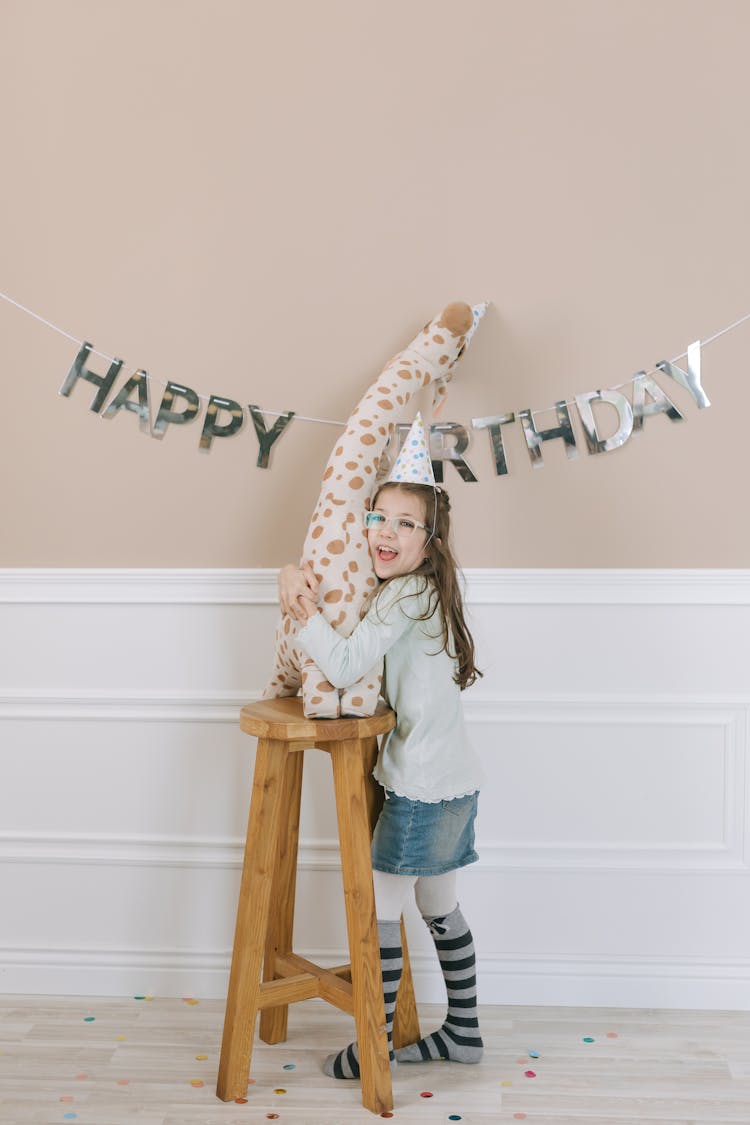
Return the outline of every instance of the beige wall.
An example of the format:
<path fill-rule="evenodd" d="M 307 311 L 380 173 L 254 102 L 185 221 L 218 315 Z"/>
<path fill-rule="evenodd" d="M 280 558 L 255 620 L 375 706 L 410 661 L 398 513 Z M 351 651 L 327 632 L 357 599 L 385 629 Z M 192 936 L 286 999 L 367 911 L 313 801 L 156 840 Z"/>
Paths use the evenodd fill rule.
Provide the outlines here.
<path fill-rule="evenodd" d="M 449 298 L 491 299 L 494 303 L 455 382 L 443 415 L 450 421 L 552 404 L 556 398 L 618 383 L 750 312 L 747 133 L 750 8 L 746 2 L 545 0 L 333 2 L 0 1 L 0 91 L 4 109 L 2 289 L 66 330 L 156 376 L 273 409 L 342 420 L 382 363 Z M 297 554 L 335 430 L 297 421 L 277 444 L 269 471 L 256 468 L 257 443 L 251 427 L 202 455 L 198 424 L 169 432 L 162 443 L 139 434 L 133 414 L 102 422 L 87 410 L 94 389 L 80 384 L 68 400 L 56 395 L 77 346 L 0 302 L 0 371 L 4 409 L 0 492 L 3 566 L 274 566 Z M 448 467 L 460 558 L 471 567 L 744 567 L 750 565 L 750 540 L 745 513 L 748 323 L 704 350 L 704 384 L 714 404 L 700 413 L 684 391 L 673 392 L 688 421 L 677 426 L 657 416 L 619 452 L 589 456 L 568 462 L 555 442 L 541 471 L 532 469 L 519 429 L 506 432 L 511 473 L 495 476 L 486 435 L 475 434 L 469 458 L 480 483 L 464 484 Z"/>

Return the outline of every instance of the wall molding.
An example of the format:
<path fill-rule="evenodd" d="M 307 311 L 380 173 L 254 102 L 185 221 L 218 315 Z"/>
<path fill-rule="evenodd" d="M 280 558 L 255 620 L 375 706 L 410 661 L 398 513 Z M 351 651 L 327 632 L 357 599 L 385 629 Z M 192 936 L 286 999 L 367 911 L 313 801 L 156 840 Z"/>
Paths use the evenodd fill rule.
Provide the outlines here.
<path fill-rule="evenodd" d="M 580 604 L 661 605 L 750 605 L 750 569 L 623 569 L 465 568 L 468 605 Z M 273 605 L 277 603 L 276 582 L 278 568 L 0 568 L 0 603 L 27 604 L 150 604 Z"/>
<path fill-rule="evenodd" d="M 551 1004 L 601 1007 L 665 1007 L 683 1009 L 724 1006 L 729 1009 L 750 1008 L 750 959 L 724 959 L 676 956 L 664 957 L 630 955 L 599 957 L 503 952 L 480 954 L 476 963 L 482 1004 Z M 132 995 L 225 999 L 231 955 L 230 949 L 203 950 L 144 948 L 0 947 L 0 989 L 7 993 L 95 996 Z M 417 998 L 422 1003 L 444 1003 L 444 987 L 435 969 L 434 953 L 413 949 L 410 954 Z M 326 967 L 347 962 L 347 950 L 302 948 L 299 954 Z"/>

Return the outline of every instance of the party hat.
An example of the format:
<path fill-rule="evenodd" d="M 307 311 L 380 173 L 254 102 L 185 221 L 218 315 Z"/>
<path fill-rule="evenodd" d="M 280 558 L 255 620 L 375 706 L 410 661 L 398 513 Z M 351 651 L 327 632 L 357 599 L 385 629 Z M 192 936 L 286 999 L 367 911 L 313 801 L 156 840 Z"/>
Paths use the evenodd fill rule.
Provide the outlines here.
<path fill-rule="evenodd" d="M 397 459 L 387 479 L 387 483 L 396 483 L 403 482 L 435 486 L 435 481 L 421 413 L 418 412 L 414 421 L 411 426 Z"/>

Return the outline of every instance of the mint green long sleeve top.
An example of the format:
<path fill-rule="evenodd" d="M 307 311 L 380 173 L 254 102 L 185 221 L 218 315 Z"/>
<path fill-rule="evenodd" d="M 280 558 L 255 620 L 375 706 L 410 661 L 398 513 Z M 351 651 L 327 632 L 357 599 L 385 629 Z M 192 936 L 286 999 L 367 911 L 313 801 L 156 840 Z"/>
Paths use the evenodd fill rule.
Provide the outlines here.
<path fill-rule="evenodd" d="M 442 615 L 432 584 L 419 577 L 407 574 L 388 583 L 375 597 L 366 615 L 347 639 L 338 634 L 319 613 L 310 618 L 298 635 L 299 642 L 335 688 L 349 688 L 385 656 L 384 697 L 397 716 L 396 727 L 383 738 L 373 775 L 383 787 L 403 797 L 430 803 L 452 799 L 478 791 L 484 779 L 482 768 L 466 733 L 459 688 L 453 680 L 457 662 L 442 648 Z M 436 603 L 433 614 L 426 620 L 416 620 L 426 612 L 431 602 Z"/>

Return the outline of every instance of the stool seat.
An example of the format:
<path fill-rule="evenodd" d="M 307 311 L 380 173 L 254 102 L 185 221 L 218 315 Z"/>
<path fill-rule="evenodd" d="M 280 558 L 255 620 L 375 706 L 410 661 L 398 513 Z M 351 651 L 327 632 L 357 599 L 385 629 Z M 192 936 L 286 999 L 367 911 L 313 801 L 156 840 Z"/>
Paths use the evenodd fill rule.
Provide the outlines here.
<path fill-rule="evenodd" d="M 286 697 L 249 704 L 241 710 L 240 729 L 258 739 L 216 1096 L 225 1101 L 246 1096 L 256 1017 L 260 1011 L 260 1039 L 271 1044 L 286 1039 L 288 1004 L 318 997 L 353 1015 L 359 1049 L 363 1105 L 375 1113 L 388 1112 L 393 1104 L 370 850 L 372 832 L 382 805 L 383 790 L 371 777 L 378 751 L 377 736 L 394 728 L 396 715 L 382 702 L 372 717 L 315 720 L 304 716 L 300 697 Z M 330 753 L 334 782 L 350 963 L 325 969 L 294 953 L 292 945 L 303 762 L 307 747 Z M 402 923 L 403 972 L 395 1010 L 393 1040 L 396 1048 L 419 1040 L 420 1034 L 404 927 Z"/>

